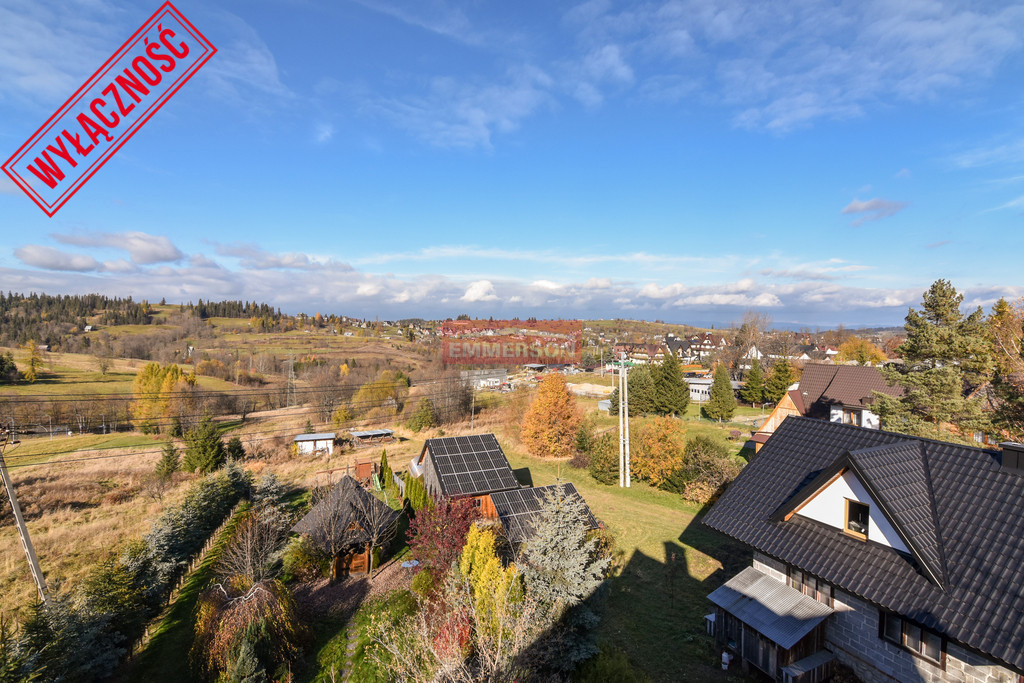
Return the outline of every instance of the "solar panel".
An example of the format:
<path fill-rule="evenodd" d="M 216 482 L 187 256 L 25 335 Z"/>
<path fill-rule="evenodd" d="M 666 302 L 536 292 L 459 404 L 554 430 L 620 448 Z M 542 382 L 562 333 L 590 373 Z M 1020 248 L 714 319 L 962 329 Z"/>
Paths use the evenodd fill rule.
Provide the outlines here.
<path fill-rule="evenodd" d="M 504 491 L 492 493 L 491 498 L 503 526 L 510 541 L 519 542 L 526 541 L 533 532 L 533 526 L 545 494 L 554 491 L 558 485 Z M 561 484 L 565 497 L 581 497 L 572 483 Z M 587 506 L 587 520 L 588 528 L 595 529 L 600 525 Z"/>
<path fill-rule="evenodd" d="M 475 435 L 429 439 L 425 445 L 430 453 L 446 494 L 451 495 L 467 494 L 474 495 L 520 487 L 496 438 L 493 434 Z"/>

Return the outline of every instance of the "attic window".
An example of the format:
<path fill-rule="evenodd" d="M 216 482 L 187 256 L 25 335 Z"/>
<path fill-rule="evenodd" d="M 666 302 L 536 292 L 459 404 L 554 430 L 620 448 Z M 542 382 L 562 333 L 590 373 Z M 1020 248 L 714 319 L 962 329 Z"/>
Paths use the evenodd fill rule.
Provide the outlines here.
<path fill-rule="evenodd" d="M 868 535 L 869 521 L 869 505 L 850 499 L 846 499 L 845 531 L 849 534 L 861 539 L 866 540 Z"/>

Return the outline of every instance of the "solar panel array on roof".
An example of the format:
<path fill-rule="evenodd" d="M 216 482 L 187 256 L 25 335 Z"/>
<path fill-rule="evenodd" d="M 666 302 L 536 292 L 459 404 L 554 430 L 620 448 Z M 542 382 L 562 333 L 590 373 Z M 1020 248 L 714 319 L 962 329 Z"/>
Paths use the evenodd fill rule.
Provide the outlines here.
<path fill-rule="evenodd" d="M 564 497 L 582 498 L 571 482 L 565 484 L 505 491 L 491 494 L 491 500 L 495 507 L 499 518 L 510 541 L 517 543 L 527 540 L 534 532 L 534 520 L 540 511 L 545 495 L 551 495 L 560 485 Z M 585 502 L 588 529 L 596 529 L 600 526 Z"/>
<path fill-rule="evenodd" d="M 518 489 L 519 485 L 494 434 L 436 438 L 427 440 L 425 446 L 429 451 L 445 495 L 477 495 L 511 489 Z"/>

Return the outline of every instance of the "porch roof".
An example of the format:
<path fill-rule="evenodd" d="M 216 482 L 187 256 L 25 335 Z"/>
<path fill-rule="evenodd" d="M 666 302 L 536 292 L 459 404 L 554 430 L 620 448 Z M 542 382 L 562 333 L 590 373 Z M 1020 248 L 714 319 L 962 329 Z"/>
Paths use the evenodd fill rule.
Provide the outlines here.
<path fill-rule="evenodd" d="M 710 601 L 786 650 L 792 647 L 833 612 L 831 608 L 752 567 L 748 567 L 707 596 Z"/>

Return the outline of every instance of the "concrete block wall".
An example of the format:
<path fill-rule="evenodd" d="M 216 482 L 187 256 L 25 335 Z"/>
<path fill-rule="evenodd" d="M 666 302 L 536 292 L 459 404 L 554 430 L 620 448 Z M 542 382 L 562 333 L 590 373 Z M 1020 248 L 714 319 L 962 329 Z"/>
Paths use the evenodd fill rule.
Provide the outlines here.
<path fill-rule="evenodd" d="M 835 587 L 833 597 L 835 613 L 826 620 L 826 648 L 835 654 L 838 660 L 852 668 L 863 683 L 1017 683 L 1018 676 L 1008 669 L 998 665 L 951 642 L 947 642 L 945 670 L 879 637 L 879 609 L 875 606 Z M 755 551 L 752 566 L 782 582 L 787 582 L 787 569 L 786 564 Z"/>

